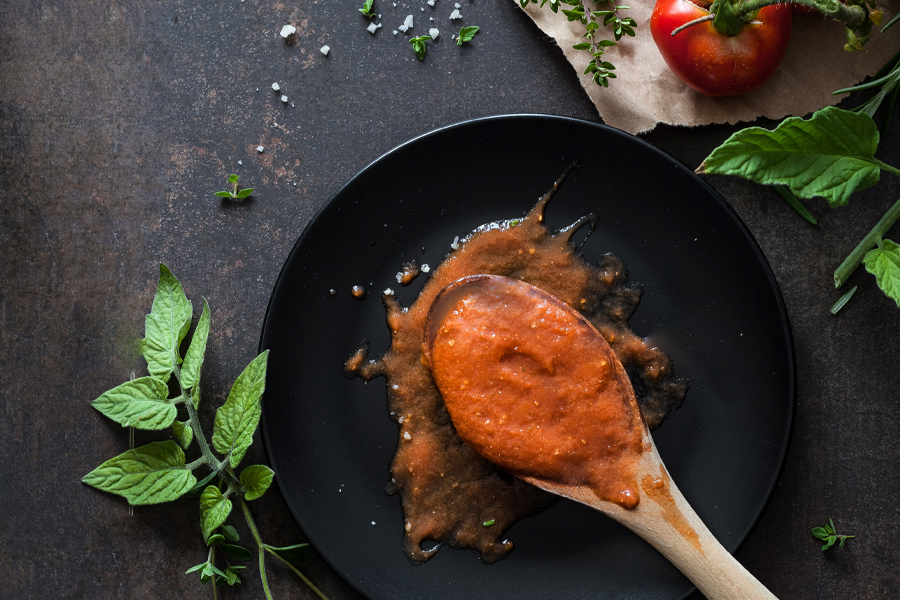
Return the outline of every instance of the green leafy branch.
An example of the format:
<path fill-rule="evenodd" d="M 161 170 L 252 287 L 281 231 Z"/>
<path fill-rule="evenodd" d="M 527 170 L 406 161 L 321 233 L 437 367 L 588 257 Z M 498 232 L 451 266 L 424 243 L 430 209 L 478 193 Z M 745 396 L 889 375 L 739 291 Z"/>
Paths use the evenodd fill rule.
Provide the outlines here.
<path fill-rule="evenodd" d="M 574 45 L 574 49 L 587 51 L 591 56 L 591 60 L 583 73 L 591 74 L 593 82 L 602 87 L 608 87 L 610 79 L 616 78 L 614 65 L 603 58 L 605 50 L 617 44 L 623 36 L 635 37 L 636 22 L 630 17 L 622 18 L 619 14 L 619 10 L 626 10 L 630 7 L 617 5 L 609 0 L 540 0 L 540 8 L 549 2 L 550 8 L 555 14 L 563 4 L 574 8 L 561 9 L 569 21 L 578 21 L 585 25 L 585 33 L 582 37 L 588 40 Z M 613 40 L 600 36 L 601 23 L 604 28 L 612 29 Z M 531 3 L 537 4 L 539 0 L 518 0 L 523 10 Z M 611 8 L 604 10 L 592 10 L 589 2 L 595 5 L 611 5 Z"/>
<path fill-rule="evenodd" d="M 256 544 L 260 576 L 267 599 L 273 599 L 266 578 L 264 559 L 268 553 L 286 564 L 323 600 L 328 600 L 294 565 L 305 544 L 278 548 L 263 543 L 246 503 L 262 496 L 273 482 L 274 472 L 266 465 L 248 465 L 238 475 L 236 471 L 251 444 L 261 416 L 261 399 L 265 386 L 268 350 L 257 356 L 236 379 L 224 404 L 216 411 L 211 447 L 203 432 L 197 411 L 200 403 L 200 379 L 210 328 L 210 311 L 206 300 L 186 353 L 182 357 L 180 347 L 190 328 L 193 308 L 180 283 L 166 266 L 160 264 L 160 275 L 151 310 L 145 320 L 145 336 L 141 343 L 141 351 L 147 363 L 149 375 L 126 382 L 106 392 L 91 403 L 98 411 L 125 427 L 156 431 L 170 428 L 175 439 L 155 442 L 129 450 L 103 463 L 82 478 L 83 482 L 98 489 L 123 496 L 132 506 L 174 501 L 183 496 L 199 497 L 201 531 L 209 549 L 206 561 L 189 569 L 186 573 L 199 572 L 202 583 L 212 582 L 214 599 L 218 584 L 240 584 L 239 571 L 246 567 L 230 562 L 252 560 L 253 552 L 234 543 L 239 540 L 236 530 L 225 523 L 235 502 L 239 505 Z M 186 462 L 185 453 L 195 439 L 201 455 L 191 462 Z M 193 472 L 202 467 L 210 472 L 199 482 Z M 187 412 L 187 421 L 178 420 L 179 408 Z M 224 571 L 216 564 L 219 556 L 225 564 Z"/>
<path fill-rule="evenodd" d="M 855 538 L 855 535 L 843 535 L 837 534 L 834 525 L 833 520 L 829 518 L 829 523 L 822 527 L 816 527 L 811 529 L 811 534 L 816 538 L 824 542 L 824 544 L 821 548 L 822 551 L 828 550 L 837 542 L 839 542 L 839 546 L 843 548 L 847 539 Z"/>
<path fill-rule="evenodd" d="M 474 37 L 481 29 L 477 26 L 466 26 L 461 28 L 457 37 L 457 45 L 460 46 L 471 41 Z"/>
<path fill-rule="evenodd" d="M 220 191 L 213 194 L 218 197 L 234 199 L 243 199 L 251 195 L 254 190 L 251 188 L 247 188 L 238 190 L 238 182 L 239 176 L 236 174 L 230 174 L 227 179 L 228 183 L 233 185 L 233 189 L 230 191 Z"/>
<path fill-rule="evenodd" d="M 782 186 L 799 198 L 824 197 L 832 207 L 847 204 L 852 194 L 877 184 L 882 170 L 900 177 L 900 169 L 887 164 L 875 157 L 880 137 L 877 127 L 869 114 L 827 107 L 816 112 L 807 121 L 797 117 L 787 118 L 772 131 L 754 127 L 738 131 L 710 154 L 698 169 L 698 173 L 735 175 L 766 185 Z M 860 264 L 864 263 L 867 270 L 875 276 L 878 286 L 900 306 L 900 246 L 883 237 L 900 216 L 900 201 L 898 201 L 838 268 L 834 276 L 836 287 L 841 287 Z"/>

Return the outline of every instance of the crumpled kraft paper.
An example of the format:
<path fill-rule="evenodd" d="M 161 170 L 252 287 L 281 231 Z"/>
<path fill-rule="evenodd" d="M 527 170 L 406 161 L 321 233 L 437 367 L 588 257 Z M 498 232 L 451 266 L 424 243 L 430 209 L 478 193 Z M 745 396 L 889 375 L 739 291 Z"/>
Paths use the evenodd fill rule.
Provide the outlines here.
<path fill-rule="evenodd" d="M 670 71 L 652 39 L 649 23 L 655 0 L 632 0 L 627 3 L 630 9 L 621 13 L 637 21 L 636 38 L 625 37 L 604 54 L 604 58 L 615 65 L 617 78 L 610 80 L 609 88 L 601 88 L 583 73 L 590 60 L 589 52 L 572 49 L 573 45 L 583 41 L 584 25 L 577 21 L 568 22 L 562 13 L 553 13 L 547 4 L 543 9 L 533 3 L 524 9 L 543 32 L 555 39 L 576 71 L 583 86 L 606 124 L 633 134 L 651 130 L 659 123 L 688 126 L 756 120 L 760 116 L 777 119 L 792 115 L 805 115 L 825 106 L 839 102 L 845 95 L 833 96 L 832 91 L 854 85 L 875 72 L 900 49 L 900 23 L 883 33 L 875 30 L 863 52 L 844 52 L 845 37 L 843 25 L 820 14 L 794 14 L 790 45 L 780 67 L 764 85 L 742 96 L 719 98 L 708 97 L 692 90 Z M 891 0 L 884 5 L 885 23 L 900 9 L 900 0 Z"/>

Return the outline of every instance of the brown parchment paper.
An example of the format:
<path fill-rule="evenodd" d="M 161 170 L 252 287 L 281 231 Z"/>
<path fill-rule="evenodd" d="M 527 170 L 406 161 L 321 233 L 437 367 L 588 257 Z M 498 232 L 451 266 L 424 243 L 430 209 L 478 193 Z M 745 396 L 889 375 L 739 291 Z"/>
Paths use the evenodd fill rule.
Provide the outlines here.
<path fill-rule="evenodd" d="M 655 0 L 629 0 L 626 14 L 637 21 L 636 38 L 624 38 L 604 55 L 616 68 L 617 79 L 610 80 L 609 88 L 600 88 L 583 72 L 590 60 L 589 53 L 572 49 L 573 45 L 583 41 L 584 26 L 579 22 L 568 22 L 562 13 L 555 14 L 546 5 L 542 10 L 537 4 L 529 4 L 525 11 L 543 32 L 554 38 L 576 71 L 583 86 L 606 124 L 631 133 L 640 133 L 653 129 L 657 123 L 690 126 L 714 123 L 734 123 L 753 120 L 761 116 L 778 119 L 791 115 L 805 115 L 827 105 L 839 102 L 844 96 L 831 95 L 834 90 L 848 87 L 875 73 L 900 47 L 900 23 L 884 33 L 874 32 L 863 53 L 844 51 L 845 38 L 843 25 L 820 14 L 794 14 L 789 48 L 779 68 L 765 84 L 745 95 L 725 98 L 713 98 L 699 94 L 684 84 L 669 70 L 652 39 L 649 23 Z M 900 9 L 900 0 L 890 0 L 881 4 L 885 14 L 885 22 Z"/>

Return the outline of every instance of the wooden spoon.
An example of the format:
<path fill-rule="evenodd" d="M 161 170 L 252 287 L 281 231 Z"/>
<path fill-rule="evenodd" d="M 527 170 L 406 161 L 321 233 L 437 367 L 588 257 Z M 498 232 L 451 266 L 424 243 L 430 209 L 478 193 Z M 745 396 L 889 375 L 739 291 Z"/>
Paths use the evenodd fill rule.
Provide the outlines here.
<path fill-rule="evenodd" d="M 533 286 L 511 278 L 479 274 L 456 281 L 442 290 L 429 311 L 424 347 L 426 359 L 460 437 L 479 454 L 522 479 L 546 491 L 588 505 L 631 529 L 661 552 L 711 600 L 771 600 L 775 598 L 712 535 L 671 480 L 642 417 L 627 374 L 606 341 L 583 316 L 553 296 Z"/>

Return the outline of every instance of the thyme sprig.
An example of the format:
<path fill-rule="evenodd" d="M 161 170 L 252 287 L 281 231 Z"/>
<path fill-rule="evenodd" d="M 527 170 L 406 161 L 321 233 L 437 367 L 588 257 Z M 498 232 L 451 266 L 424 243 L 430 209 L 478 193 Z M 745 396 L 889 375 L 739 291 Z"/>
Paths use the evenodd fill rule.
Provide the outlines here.
<path fill-rule="evenodd" d="M 550 9 L 555 13 L 559 12 L 562 4 L 573 8 L 563 8 L 562 12 L 569 21 L 578 21 L 585 25 L 585 33 L 582 37 L 588 41 L 575 44 L 572 48 L 589 52 L 591 60 L 583 73 L 592 75 L 592 81 L 602 87 L 608 87 L 610 79 L 616 79 L 615 66 L 603 58 L 606 49 L 616 45 L 623 36 L 635 37 L 636 22 L 630 17 L 621 17 L 619 11 L 628 10 L 628 6 L 618 5 L 607 0 L 540 0 L 540 8 L 549 3 Z M 538 0 L 518 0 L 523 9 L 531 3 L 538 4 Z M 612 31 L 612 39 L 600 35 L 601 27 Z M 592 10 L 591 4 L 595 8 L 610 7 L 603 10 Z"/>

